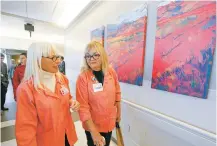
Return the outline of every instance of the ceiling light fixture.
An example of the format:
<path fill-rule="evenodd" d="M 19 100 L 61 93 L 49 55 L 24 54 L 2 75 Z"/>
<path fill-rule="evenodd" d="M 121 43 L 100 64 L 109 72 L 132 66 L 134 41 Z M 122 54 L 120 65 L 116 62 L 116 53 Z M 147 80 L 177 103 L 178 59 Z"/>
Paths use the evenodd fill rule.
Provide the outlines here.
<path fill-rule="evenodd" d="M 34 26 L 32 24 L 28 23 L 26 24 L 24 24 L 24 28 L 25 30 L 30 32 L 30 38 L 31 36 L 31 32 L 34 32 Z"/>
<path fill-rule="evenodd" d="M 59 5 L 61 5 L 60 7 L 64 8 L 63 9 L 63 11 L 61 15 L 57 21 L 57 25 L 58 25 L 65 28 L 74 20 L 77 15 L 78 17 L 78 15 L 88 4 L 89 2 L 90 4 L 91 0 L 80 0 L 82 1 L 74 0 L 62 0 L 64 1 L 60 1 Z"/>
<path fill-rule="evenodd" d="M 24 23 L 24 28 L 25 30 L 30 32 L 30 39 L 31 37 L 31 33 L 34 32 L 34 26 L 32 24 L 28 23 L 26 23 L 25 25 Z M 26 9 L 26 16 L 28 21 L 28 10 L 27 7 L 28 9 L 27 5 L 27 1 L 25 1 Z"/>

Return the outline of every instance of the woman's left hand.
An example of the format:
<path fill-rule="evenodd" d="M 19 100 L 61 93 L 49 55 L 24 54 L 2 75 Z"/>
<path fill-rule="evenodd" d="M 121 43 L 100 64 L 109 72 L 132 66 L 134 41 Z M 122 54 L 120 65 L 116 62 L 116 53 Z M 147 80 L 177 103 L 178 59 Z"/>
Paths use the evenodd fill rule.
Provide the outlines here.
<path fill-rule="evenodd" d="M 73 111 L 77 112 L 78 111 L 80 107 L 80 103 L 78 101 L 74 100 L 70 100 L 70 107 Z"/>

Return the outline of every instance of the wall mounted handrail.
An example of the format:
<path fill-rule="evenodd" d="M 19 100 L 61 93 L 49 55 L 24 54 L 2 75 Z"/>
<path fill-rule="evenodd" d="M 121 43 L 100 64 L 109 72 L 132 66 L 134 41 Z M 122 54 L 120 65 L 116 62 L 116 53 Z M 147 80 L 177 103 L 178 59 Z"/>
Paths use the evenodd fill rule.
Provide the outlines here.
<path fill-rule="evenodd" d="M 122 102 L 127 104 L 141 111 L 145 112 L 150 115 L 157 117 L 155 118 L 160 118 L 160 119 L 183 129 L 187 130 L 187 131 L 200 136 L 215 143 L 216 143 L 216 134 L 205 130 L 190 124 L 176 119 L 174 118 L 163 114 L 155 111 L 148 108 L 134 103 L 124 99 L 122 99 Z"/>

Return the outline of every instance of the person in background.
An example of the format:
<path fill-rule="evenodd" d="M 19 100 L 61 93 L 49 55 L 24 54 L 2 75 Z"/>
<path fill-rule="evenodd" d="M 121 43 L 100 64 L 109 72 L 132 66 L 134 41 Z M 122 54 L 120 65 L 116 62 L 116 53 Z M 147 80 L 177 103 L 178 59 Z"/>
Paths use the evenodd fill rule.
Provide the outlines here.
<path fill-rule="evenodd" d="M 23 65 L 21 63 L 17 63 L 19 64 L 17 66 Z"/>
<path fill-rule="evenodd" d="M 70 92 L 68 79 L 62 74 L 58 70 L 58 57 L 56 54 L 56 50 L 52 44 L 46 43 L 41 43 L 33 43 L 28 50 L 27 61 L 25 73 L 23 82 L 19 86 L 17 90 L 17 111 L 16 118 L 15 131 L 17 146 L 73 146 L 77 140 L 77 137 L 75 129 L 74 123 L 71 116 L 70 108 L 75 111 L 79 110 L 80 105 L 77 101 L 72 99 Z"/>
<path fill-rule="evenodd" d="M 65 75 L 65 64 L 64 57 L 62 56 L 60 56 L 61 63 L 59 65 L 59 71 Z"/>
<path fill-rule="evenodd" d="M 22 53 L 21 55 L 20 53 L 20 61 L 21 65 L 17 66 L 14 72 L 14 75 L 12 81 L 13 81 L 13 85 L 12 83 L 13 87 L 14 96 L 15 102 L 17 100 L 16 91 L 24 76 L 25 69 L 26 67 L 26 63 L 27 57 L 26 53 Z"/>
<path fill-rule="evenodd" d="M 10 110 L 4 106 L 6 99 L 6 95 L 9 82 L 8 78 L 7 69 L 7 65 L 3 62 L 5 58 L 5 56 L 2 52 L 1 55 L 1 111 L 3 111 Z"/>
<path fill-rule="evenodd" d="M 83 124 L 85 131 L 87 139 L 87 146 L 109 146 L 111 139 L 112 131 L 115 127 L 116 122 L 120 122 L 121 112 L 120 102 L 121 100 L 121 93 L 118 78 L 116 73 L 114 69 L 110 67 L 108 61 L 108 57 L 103 47 L 99 42 L 93 41 L 88 44 L 85 51 L 84 58 L 84 64 L 78 77 L 76 84 L 76 98 L 81 105 L 79 112 L 80 118 Z"/>
<path fill-rule="evenodd" d="M 11 59 L 11 65 L 9 71 L 8 70 L 9 78 L 12 80 L 13 79 L 14 71 L 16 67 L 16 63 L 14 59 Z"/>

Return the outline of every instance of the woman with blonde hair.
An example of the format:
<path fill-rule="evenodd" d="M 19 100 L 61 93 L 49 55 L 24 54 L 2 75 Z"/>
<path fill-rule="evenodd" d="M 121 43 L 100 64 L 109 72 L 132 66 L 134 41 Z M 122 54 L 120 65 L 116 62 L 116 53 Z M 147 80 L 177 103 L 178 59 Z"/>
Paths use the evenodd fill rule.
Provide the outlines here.
<path fill-rule="evenodd" d="M 15 129 L 16 138 L 18 146 L 73 146 L 77 140 L 77 136 L 75 131 L 75 127 L 70 112 L 70 108 L 75 111 L 79 110 L 80 105 L 77 101 L 73 100 L 70 92 L 68 79 L 62 74 L 58 72 L 58 57 L 55 50 L 54 46 L 48 43 L 33 43 L 28 50 L 27 61 L 24 78 L 23 82 L 19 86 L 17 90 L 17 109 Z"/>
<path fill-rule="evenodd" d="M 79 112 L 80 118 L 83 124 L 83 127 L 85 130 L 87 141 L 88 146 L 105 146 L 103 145 L 109 146 L 113 129 L 115 128 L 115 123 L 120 122 L 121 112 L 120 102 L 121 98 L 121 93 L 119 84 L 118 79 L 116 73 L 113 68 L 109 66 L 107 54 L 106 54 L 105 50 L 101 44 L 95 41 L 91 41 L 87 46 L 85 50 L 84 59 L 84 64 L 82 68 L 81 67 L 81 72 L 77 80 L 76 87 L 76 98 L 81 105 Z"/>

